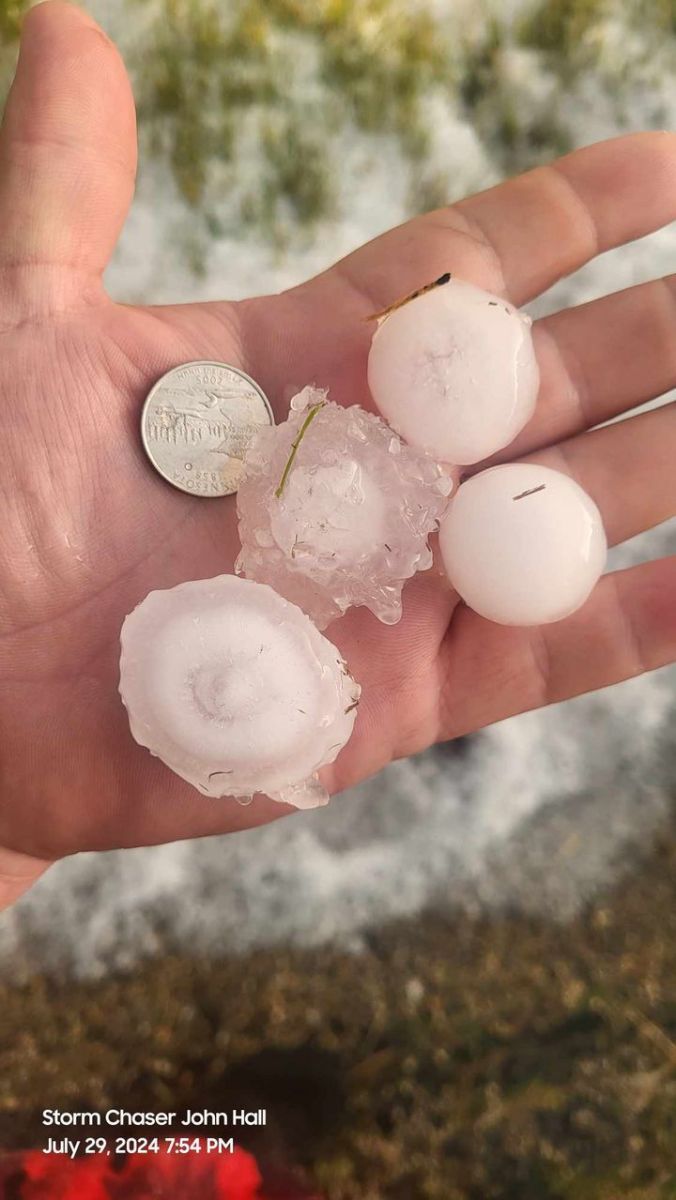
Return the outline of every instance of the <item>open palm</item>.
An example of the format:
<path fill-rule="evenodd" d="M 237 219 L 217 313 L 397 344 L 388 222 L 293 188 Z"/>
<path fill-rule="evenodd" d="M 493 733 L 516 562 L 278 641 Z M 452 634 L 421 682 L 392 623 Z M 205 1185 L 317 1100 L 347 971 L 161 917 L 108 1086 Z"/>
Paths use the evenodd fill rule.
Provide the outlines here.
<path fill-rule="evenodd" d="M 594 146 L 388 233 L 312 281 L 285 294 L 243 302 L 136 308 L 111 302 L 100 281 L 131 199 L 136 152 L 133 100 L 118 52 L 87 15 L 59 0 L 49 0 L 29 14 L 0 140 L 0 841 L 0 901 L 9 902 L 54 858 L 81 849 L 145 844 L 236 829 L 268 820 L 287 810 L 261 796 L 246 810 L 228 799 L 206 800 L 133 742 L 117 692 L 119 630 L 124 616 L 151 590 L 232 570 L 237 544 L 234 500 L 206 501 L 176 493 L 151 471 L 139 447 L 138 420 L 143 397 L 159 374 L 186 359 L 213 358 L 239 365 L 261 382 L 282 420 L 291 391 L 309 382 L 330 388 L 333 400 L 368 405 L 365 365 L 371 331 L 363 317 L 447 270 L 522 304 L 596 254 L 676 218 L 676 137 L 665 133 L 637 135 Z M 538 631 L 490 625 L 460 603 L 434 569 L 407 585 L 402 623 L 386 629 L 364 610 L 353 610 L 329 630 L 365 690 L 354 736 L 325 778 L 338 791 L 400 756 L 524 710 L 601 686 L 671 661 L 676 653 L 676 561 L 670 559 L 606 576 L 580 613 Z M 676 413 L 671 405 L 598 430 L 592 427 L 669 389 L 676 381 L 674 284 L 663 279 L 536 322 L 535 337 L 543 381 L 536 416 L 503 458 L 531 456 L 574 475 L 601 507 L 611 543 L 622 540 L 676 513 Z"/>

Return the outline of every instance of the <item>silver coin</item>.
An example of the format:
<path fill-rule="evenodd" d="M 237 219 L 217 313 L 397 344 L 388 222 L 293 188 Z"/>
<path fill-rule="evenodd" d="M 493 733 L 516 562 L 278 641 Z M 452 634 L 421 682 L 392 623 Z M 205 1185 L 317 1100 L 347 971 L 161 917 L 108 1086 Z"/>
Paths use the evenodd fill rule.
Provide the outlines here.
<path fill-rule="evenodd" d="M 243 474 L 243 460 L 251 440 L 260 428 L 274 423 L 273 413 L 265 394 L 254 380 L 235 367 L 220 362 L 196 361 L 183 364 L 169 371 L 156 382 L 145 400 L 141 418 L 141 435 L 146 454 L 159 474 L 175 487 L 187 493 L 207 497 L 222 497 L 236 492 Z"/>

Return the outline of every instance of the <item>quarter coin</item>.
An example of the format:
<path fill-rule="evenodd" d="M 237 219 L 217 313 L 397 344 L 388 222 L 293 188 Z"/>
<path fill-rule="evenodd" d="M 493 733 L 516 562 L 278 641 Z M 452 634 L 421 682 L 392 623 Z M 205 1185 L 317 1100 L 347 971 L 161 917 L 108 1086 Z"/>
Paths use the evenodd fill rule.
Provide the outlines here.
<path fill-rule="evenodd" d="M 245 452 L 259 428 L 275 423 L 269 400 L 255 381 L 239 369 L 224 363 L 202 360 L 183 364 L 169 371 L 154 384 L 144 403 L 141 419 L 141 437 L 146 454 L 159 474 L 175 487 L 187 493 L 207 497 L 222 497 L 236 492 L 243 474 Z"/>

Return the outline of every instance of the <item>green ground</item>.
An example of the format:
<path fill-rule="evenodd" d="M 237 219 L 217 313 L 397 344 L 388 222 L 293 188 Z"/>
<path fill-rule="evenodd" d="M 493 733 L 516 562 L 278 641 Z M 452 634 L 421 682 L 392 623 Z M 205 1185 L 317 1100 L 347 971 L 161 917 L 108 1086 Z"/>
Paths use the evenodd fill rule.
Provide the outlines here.
<path fill-rule="evenodd" d="M 622 112 L 622 99 L 639 73 L 676 48 L 676 0 L 534 0 L 516 20 L 506 21 L 507 7 L 494 0 L 481 0 L 469 22 L 450 5 L 443 19 L 406 0 L 244 0 L 228 5 L 208 0 L 122 0 L 117 32 L 131 73 L 138 102 L 143 161 L 158 158 L 169 164 L 180 193 L 200 219 L 190 222 L 196 268 L 211 238 L 245 229 L 281 247 L 301 231 L 310 238 L 319 220 L 341 213 L 340 183 L 345 139 L 355 129 L 361 136 L 390 137 L 398 144 L 411 214 L 456 198 L 453 181 L 438 154 L 425 114 L 425 100 L 432 94 L 470 123 L 498 167 L 513 172 L 565 151 L 575 142 L 575 110 L 566 105 L 579 74 L 592 72 L 603 89 L 618 93 L 618 128 L 631 116 Z M 21 12 L 28 0 L 0 0 L 0 96 L 8 83 Z M 642 49 L 632 48 L 631 61 L 613 62 L 606 49 L 608 16 L 620 19 L 627 32 L 622 47 L 640 30 Z M 513 49 L 526 53 L 530 67 L 513 72 Z M 534 79 L 544 71 L 552 84 L 545 100 Z"/>
<path fill-rule="evenodd" d="M 0 986 L 0 1141 L 9 1146 L 43 1143 L 38 1114 L 45 1105 L 74 1109 L 266 1106 L 272 1120 L 264 1138 L 249 1142 L 254 1151 L 300 1164 L 332 1200 L 674 1200 L 676 1195 L 676 826 L 648 859 L 611 893 L 568 926 L 558 927 L 515 916 L 486 920 L 427 917 L 377 932 L 365 953 L 274 951 L 212 963 L 168 955 L 125 977 L 78 985 L 35 978 L 24 987 Z"/>

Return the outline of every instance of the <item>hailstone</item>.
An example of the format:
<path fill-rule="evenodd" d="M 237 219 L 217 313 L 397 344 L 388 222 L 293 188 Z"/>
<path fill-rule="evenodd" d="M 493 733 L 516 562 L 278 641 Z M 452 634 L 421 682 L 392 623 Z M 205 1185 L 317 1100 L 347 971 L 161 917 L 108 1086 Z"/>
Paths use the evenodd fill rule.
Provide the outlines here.
<path fill-rule="evenodd" d="M 434 286 L 397 307 L 380 321 L 372 341 L 368 362 L 368 385 L 379 412 L 406 442 L 449 464 L 464 465 L 479 462 L 509 444 L 534 412 L 539 383 L 539 374 L 531 332 L 531 318 L 507 301 L 454 278 L 440 286 Z"/>
<path fill-rule="evenodd" d="M 267 586 L 230 575 L 184 583 L 169 590 L 151 592 L 123 623 L 120 690 L 134 738 L 205 795 L 247 798 L 258 792 L 300 808 L 313 807 L 329 799 L 317 778 L 317 770 L 334 759 L 352 734 L 360 691 L 335 646 L 319 632 L 306 615 Z"/>
<path fill-rule="evenodd" d="M 439 540 L 444 565 L 451 583 L 468 606 L 489 620 L 508 625 L 530 626 L 553 622 L 568 616 L 585 602 L 605 567 L 607 546 L 601 515 L 595 503 L 573 479 L 561 472 L 528 463 L 513 463 L 492 467 L 461 484 L 440 527 Z"/>
<path fill-rule="evenodd" d="M 445 510 L 453 482 L 445 470 L 425 454 L 405 445 L 381 419 L 355 406 L 347 408 L 326 401 L 327 392 L 307 387 L 291 401 L 290 417 L 282 424 L 261 429 L 247 451 L 244 474 L 237 496 L 241 550 L 235 569 L 250 578 L 272 585 L 279 593 L 301 606 L 321 629 L 351 606 L 366 605 L 383 623 L 395 623 L 401 617 L 401 594 L 404 582 L 416 572 L 431 566 L 432 558 L 427 539 Z"/>

